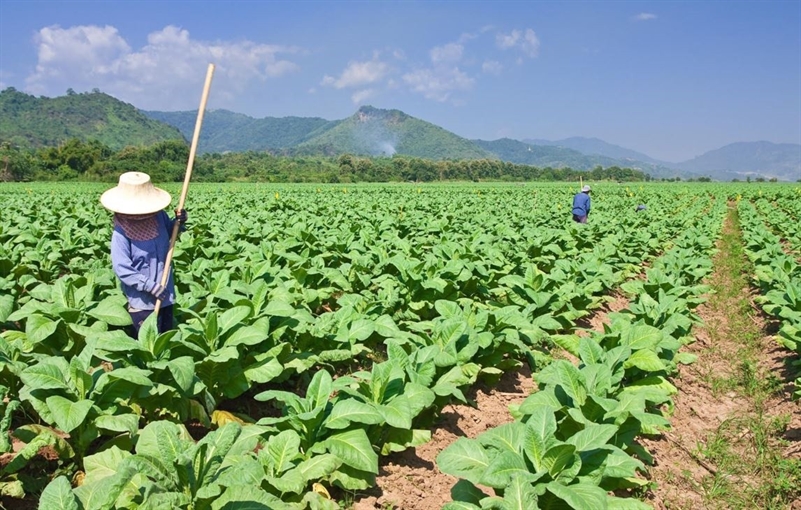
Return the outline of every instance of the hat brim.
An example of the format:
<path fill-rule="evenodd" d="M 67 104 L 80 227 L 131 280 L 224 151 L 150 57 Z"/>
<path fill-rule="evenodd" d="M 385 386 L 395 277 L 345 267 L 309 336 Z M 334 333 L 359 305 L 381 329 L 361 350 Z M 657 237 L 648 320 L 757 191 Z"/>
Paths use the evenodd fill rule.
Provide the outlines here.
<path fill-rule="evenodd" d="M 101 195 L 100 200 L 103 207 L 113 212 L 123 214 L 138 215 L 158 212 L 169 206 L 172 200 L 171 195 L 167 192 L 161 189 L 155 187 L 145 196 L 139 196 L 133 201 L 129 195 L 119 188 L 113 188 L 108 190 Z"/>

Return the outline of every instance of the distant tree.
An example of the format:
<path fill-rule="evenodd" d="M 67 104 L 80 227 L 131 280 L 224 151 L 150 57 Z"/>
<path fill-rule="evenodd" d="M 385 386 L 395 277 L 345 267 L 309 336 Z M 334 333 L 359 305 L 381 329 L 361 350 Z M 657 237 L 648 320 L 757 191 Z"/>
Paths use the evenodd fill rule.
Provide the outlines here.
<path fill-rule="evenodd" d="M 68 88 L 66 92 L 66 93 L 68 96 L 72 96 L 76 95 L 76 93 L 73 88 Z"/>

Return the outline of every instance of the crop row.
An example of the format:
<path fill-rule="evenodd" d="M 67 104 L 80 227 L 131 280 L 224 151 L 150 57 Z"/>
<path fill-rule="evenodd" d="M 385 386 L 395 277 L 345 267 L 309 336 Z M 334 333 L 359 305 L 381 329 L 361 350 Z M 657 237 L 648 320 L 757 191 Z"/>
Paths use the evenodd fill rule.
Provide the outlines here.
<path fill-rule="evenodd" d="M 602 332 L 593 331 L 590 335 L 561 342 L 579 361 L 575 365 L 565 360 L 554 361 L 534 375 L 539 389 L 513 410 L 516 421 L 487 431 L 474 439 L 459 439 L 438 456 L 437 463 L 442 471 L 461 478 L 452 491 L 453 502 L 445 506 L 449 510 L 477 510 L 483 508 L 525 509 L 567 507 L 580 509 L 621 508 L 651 508 L 638 500 L 620 498 L 609 494 L 643 486 L 648 483 L 638 475 L 653 458 L 636 440 L 643 435 L 656 435 L 670 427 L 664 411 L 672 406 L 671 396 L 677 391 L 668 379 L 676 371 L 677 363 L 691 363 L 695 356 L 678 352 L 681 346 L 693 341 L 690 329 L 699 319 L 693 312 L 708 288 L 700 283 L 712 268 L 710 257 L 721 225 L 722 209 L 718 205 L 706 221 L 678 236 L 673 248 L 655 260 L 642 279 L 633 280 L 623 285 L 623 291 L 632 297 L 631 306 L 620 312 L 610 314 L 611 322 Z M 478 485 L 492 488 L 493 492 L 487 495 Z"/>

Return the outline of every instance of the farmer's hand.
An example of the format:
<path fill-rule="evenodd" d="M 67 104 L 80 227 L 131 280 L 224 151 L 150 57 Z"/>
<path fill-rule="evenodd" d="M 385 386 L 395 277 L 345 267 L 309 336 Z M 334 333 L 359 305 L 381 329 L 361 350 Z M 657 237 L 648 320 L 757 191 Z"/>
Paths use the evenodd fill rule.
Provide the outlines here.
<path fill-rule="evenodd" d="M 153 286 L 150 292 L 157 300 L 164 301 L 166 300 L 169 294 L 166 288 L 158 283 Z"/>
<path fill-rule="evenodd" d="M 176 209 L 175 212 L 175 219 L 182 225 L 186 223 L 188 219 L 188 214 L 186 210 L 187 209 Z"/>

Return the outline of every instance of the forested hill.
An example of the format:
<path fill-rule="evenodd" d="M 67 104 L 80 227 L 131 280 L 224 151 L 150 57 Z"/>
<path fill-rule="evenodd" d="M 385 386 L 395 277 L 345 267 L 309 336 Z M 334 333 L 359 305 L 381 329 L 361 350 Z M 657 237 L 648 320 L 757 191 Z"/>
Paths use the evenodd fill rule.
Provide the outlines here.
<path fill-rule="evenodd" d="M 319 118 L 288 117 L 278 118 L 269 117 L 258 119 L 224 110 L 212 110 L 205 113 L 198 152 L 240 152 L 248 150 L 281 152 L 286 154 L 327 155 L 350 154 L 380 156 L 390 156 L 396 153 L 409 156 L 433 159 L 499 159 L 496 155 L 479 147 L 470 141 L 433 124 L 408 115 L 398 110 L 385 110 L 363 105 L 355 114 L 346 119 L 331 121 Z M 188 139 L 192 136 L 197 115 L 197 111 L 169 112 L 147 111 L 143 113 L 154 119 L 176 126 Z"/>
<path fill-rule="evenodd" d="M 496 155 L 479 147 L 472 142 L 440 127 L 408 115 L 401 111 L 379 109 L 369 106 L 362 106 L 356 113 L 329 130 L 320 133 L 299 145 L 298 150 L 315 149 L 328 154 L 350 153 L 363 155 L 384 156 L 391 156 L 396 153 L 410 156 L 437 160 L 450 159 L 498 159 Z"/>
<path fill-rule="evenodd" d="M 213 153 L 276 150 L 291 148 L 312 138 L 318 134 L 338 125 L 342 121 L 331 121 L 321 118 L 287 117 L 280 118 L 270 117 L 258 119 L 242 114 L 220 109 L 207 111 L 204 116 L 198 147 L 199 153 Z M 142 112 L 152 119 L 177 127 L 190 141 L 193 135 L 197 118 L 197 111 L 179 111 L 175 112 L 146 111 Z"/>
<path fill-rule="evenodd" d="M 150 118 L 132 105 L 98 91 L 80 94 L 68 91 L 67 95 L 53 98 L 37 97 L 20 92 L 11 87 L 0 92 L 0 141 L 8 141 L 15 145 L 26 147 L 37 147 L 56 146 L 72 138 L 87 140 L 94 139 L 115 150 L 128 146 L 146 146 L 163 141 L 185 139 L 180 131 L 176 128 Z"/>

